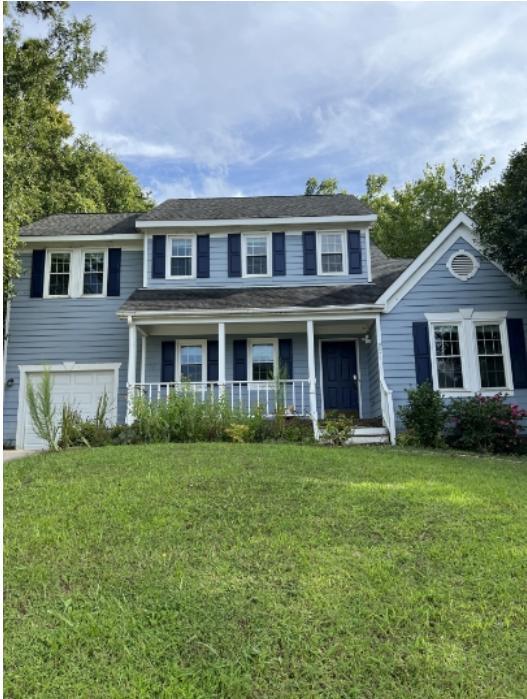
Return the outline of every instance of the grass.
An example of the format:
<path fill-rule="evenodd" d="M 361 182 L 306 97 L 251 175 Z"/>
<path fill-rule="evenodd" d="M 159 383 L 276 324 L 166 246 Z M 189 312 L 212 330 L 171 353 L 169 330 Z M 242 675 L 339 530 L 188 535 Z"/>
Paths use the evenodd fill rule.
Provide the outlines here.
<path fill-rule="evenodd" d="M 254 699 L 290 698 L 503 698 L 527 696 L 527 461 L 381 448 L 336 449 L 289 445 L 176 444 L 79 450 L 38 456 L 5 465 L 5 697 L 150 697 Z"/>

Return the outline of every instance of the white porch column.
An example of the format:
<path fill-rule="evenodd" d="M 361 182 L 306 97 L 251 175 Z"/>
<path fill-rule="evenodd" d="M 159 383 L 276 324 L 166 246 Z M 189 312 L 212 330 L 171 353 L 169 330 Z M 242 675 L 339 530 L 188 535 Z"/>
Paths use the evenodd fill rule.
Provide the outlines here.
<path fill-rule="evenodd" d="M 141 334 L 141 356 L 140 377 L 140 381 L 143 385 L 146 381 L 146 354 L 147 340 L 147 336 L 143 331 Z"/>
<path fill-rule="evenodd" d="M 127 424 L 131 424 L 132 420 L 132 412 L 133 386 L 136 382 L 137 356 L 137 329 L 130 316 L 128 320 L 129 330 L 129 346 L 128 365 L 127 388 L 127 411 L 126 420 Z"/>
<path fill-rule="evenodd" d="M 308 362 L 309 394 L 310 408 L 310 412 L 313 424 L 315 439 L 319 437 L 317 408 L 316 387 L 315 353 L 314 330 L 314 324 L 312 320 L 307 320 L 307 340 Z"/>
<path fill-rule="evenodd" d="M 221 321 L 218 325 L 218 372 L 219 392 L 220 396 L 223 396 L 225 391 L 226 371 L 226 342 L 225 323 Z"/>

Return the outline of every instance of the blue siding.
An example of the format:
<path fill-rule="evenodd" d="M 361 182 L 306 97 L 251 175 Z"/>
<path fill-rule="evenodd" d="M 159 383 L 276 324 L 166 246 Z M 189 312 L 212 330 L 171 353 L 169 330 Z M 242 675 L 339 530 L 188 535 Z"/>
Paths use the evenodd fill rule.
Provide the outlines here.
<path fill-rule="evenodd" d="M 413 321 L 424 321 L 426 312 L 456 312 L 461 307 L 469 307 L 479 311 L 508 311 L 509 317 L 522 318 L 527 330 L 527 301 L 510 279 L 469 245 L 464 239 L 458 239 L 442 257 L 390 313 L 381 317 L 385 378 L 389 388 L 393 390 L 395 411 L 406 401 L 405 389 L 415 386 L 416 381 L 412 329 Z M 453 252 L 462 249 L 469 251 L 480 261 L 480 268 L 473 278 L 464 282 L 453 277 L 445 265 Z M 516 389 L 511 401 L 527 409 L 527 389 Z"/>
<path fill-rule="evenodd" d="M 15 438 L 19 391 L 19 365 L 61 363 L 65 361 L 74 361 L 78 363 L 108 363 L 120 362 L 118 420 L 123 421 L 125 416 L 128 345 L 127 323 L 116 318 L 116 312 L 131 292 L 141 285 L 142 265 L 142 252 L 122 250 L 120 296 L 103 298 L 51 299 L 29 298 L 31 261 L 31 254 L 21 255 L 22 274 L 16 283 L 17 296 L 12 300 L 6 371 L 6 380 L 13 379 L 15 384 L 5 390 L 4 415 L 4 443 L 13 443 Z"/>
<path fill-rule="evenodd" d="M 255 278 L 229 277 L 227 272 L 228 268 L 227 257 L 227 234 L 210 234 L 210 277 L 205 279 L 172 280 L 168 279 L 153 279 L 151 258 L 152 254 L 152 237 L 149 238 L 147 250 L 148 258 L 148 288 L 219 287 L 256 286 L 267 286 L 272 285 L 289 286 L 301 284 L 306 285 L 329 285 L 335 283 L 367 283 L 366 241 L 364 232 L 361 233 L 362 272 L 358 274 L 347 274 L 332 276 L 307 276 L 303 274 L 303 258 L 302 237 L 300 229 L 297 233 L 286 232 L 285 240 L 286 248 L 286 266 L 287 274 L 282 276 Z"/>

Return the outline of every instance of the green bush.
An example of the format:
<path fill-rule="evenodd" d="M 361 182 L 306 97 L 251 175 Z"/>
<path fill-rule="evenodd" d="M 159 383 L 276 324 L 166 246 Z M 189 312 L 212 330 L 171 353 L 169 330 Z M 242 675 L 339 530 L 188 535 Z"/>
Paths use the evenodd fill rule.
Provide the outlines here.
<path fill-rule="evenodd" d="M 443 399 L 439 392 L 435 391 L 429 382 L 425 382 L 414 389 L 407 390 L 408 404 L 399 408 L 399 414 L 405 427 L 421 447 L 440 447 L 443 441 L 443 436 L 447 414 Z"/>
<path fill-rule="evenodd" d="M 321 428 L 323 442 L 335 446 L 344 446 L 353 435 L 356 425 L 356 419 L 353 417 L 342 415 L 337 415 L 336 417 L 325 420 Z"/>
<path fill-rule="evenodd" d="M 486 397 L 479 395 L 472 398 L 461 398 L 453 400 L 448 409 L 448 420 L 446 436 L 447 443 L 454 448 L 480 452 L 501 453 L 511 453 L 525 451 L 525 442 L 521 435 L 521 423 L 527 416 L 527 412 L 516 405 L 507 404 L 502 393 L 491 397 Z"/>

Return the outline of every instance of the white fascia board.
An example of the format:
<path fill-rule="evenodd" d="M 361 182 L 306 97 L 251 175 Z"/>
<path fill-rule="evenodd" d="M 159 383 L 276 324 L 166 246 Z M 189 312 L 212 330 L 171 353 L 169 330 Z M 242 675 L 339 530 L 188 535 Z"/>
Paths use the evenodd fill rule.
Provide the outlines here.
<path fill-rule="evenodd" d="M 117 317 L 133 319 L 132 322 L 139 322 L 143 320 L 153 320 L 167 318 L 175 320 L 193 318 L 218 322 L 225 318 L 235 318 L 239 317 L 246 320 L 256 321 L 255 314 L 264 315 L 273 320 L 282 320 L 289 321 L 295 318 L 300 320 L 313 319 L 324 320 L 331 312 L 331 318 L 347 320 L 354 317 L 363 318 L 371 313 L 379 314 L 384 308 L 377 304 L 358 304 L 349 306 L 326 306 L 319 308 L 297 307 L 265 308 L 229 309 L 207 309 L 202 311 L 188 310 L 129 311 L 117 312 Z"/>
<path fill-rule="evenodd" d="M 264 218 L 212 220 L 178 220 L 156 221 L 146 221 L 136 220 L 135 227 L 140 229 L 151 228 L 176 228 L 183 227 L 187 228 L 198 227 L 205 227 L 209 228 L 231 226 L 271 226 L 278 225 L 282 226 L 293 225 L 302 225 L 304 224 L 313 225 L 329 223 L 343 223 L 347 222 L 352 223 L 362 222 L 366 223 L 375 222 L 378 217 L 374 214 L 367 215 L 345 216 L 309 217 L 281 218 Z"/>
<path fill-rule="evenodd" d="M 475 222 L 462 211 L 442 230 L 410 265 L 378 299 L 378 304 L 385 304 L 385 312 L 389 312 L 418 282 L 444 254 L 451 244 L 453 239 L 462 238 L 481 253 L 482 251 L 480 243 L 472 232 L 475 227 Z M 460 232 L 457 229 L 462 225 L 466 226 L 469 230 Z"/>
<path fill-rule="evenodd" d="M 22 236 L 20 239 L 22 243 L 47 243 L 51 242 L 55 243 L 66 244 L 70 242 L 83 242 L 88 244 L 91 242 L 115 241 L 142 240 L 144 236 L 140 233 L 129 233 L 131 234 L 76 235 L 52 236 Z"/>

